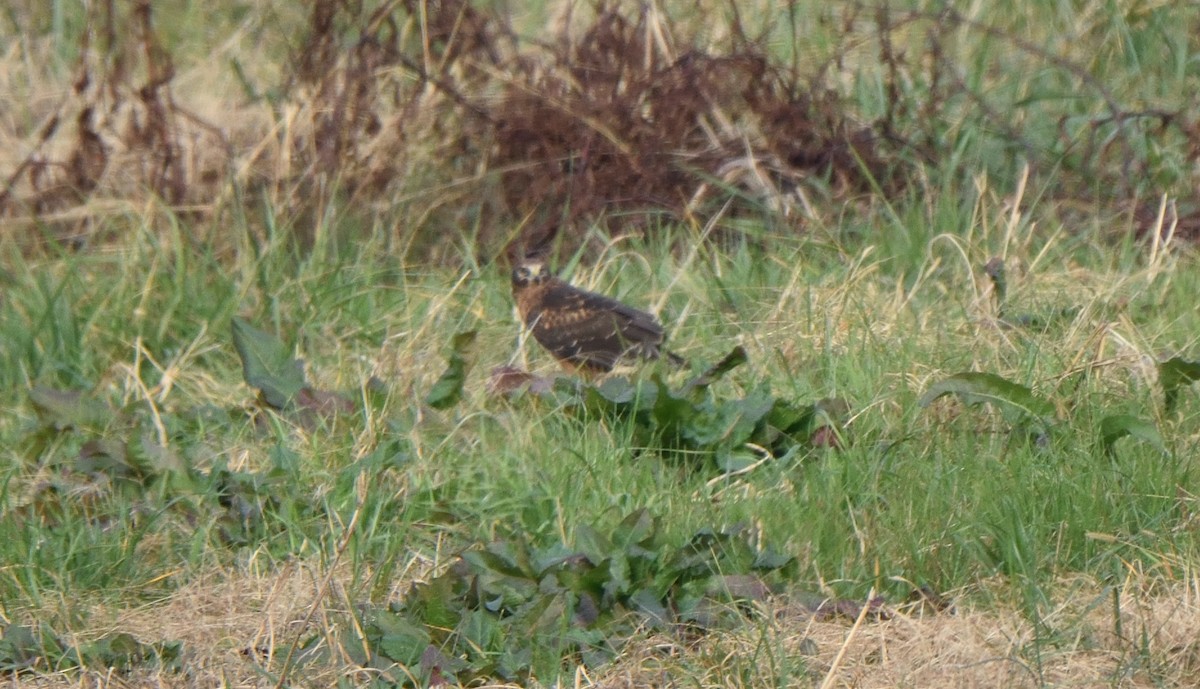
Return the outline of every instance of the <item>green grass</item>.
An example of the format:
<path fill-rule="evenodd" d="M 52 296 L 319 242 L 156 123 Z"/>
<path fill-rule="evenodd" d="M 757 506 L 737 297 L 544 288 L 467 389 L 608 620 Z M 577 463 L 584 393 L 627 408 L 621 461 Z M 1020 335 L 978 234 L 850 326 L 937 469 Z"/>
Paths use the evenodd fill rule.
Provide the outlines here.
<path fill-rule="evenodd" d="M 971 592 L 1037 622 L 1054 604 L 1062 577 L 1084 574 L 1100 582 L 1138 571 L 1165 582 L 1192 575 L 1198 555 L 1194 526 L 1195 447 L 1200 413 L 1194 390 L 1184 391 L 1178 411 L 1165 415 L 1147 365 L 1162 353 L 1195 356 L 1196 258 L 1172 253 L 1151 271 L 1142 245 L 1107 247 L 1053 229 L 1013 247 L 983 230 L 965 235 L 924 234 L 922 252 L 900 243 L 829 246 L 824 241 L 774 238 L 772 248 L 672 254 L 664 243 L 621 242 L 571 279 L 640 304 L 662 303 L 673 346 L 695 361 L 714 361 L 738 341 L 750 352 L 750 363 L 719 383 L 715 394 L 733 397 L 765 381 L 776 395 L 802 402 L 838 395 L 852 405 L 844 449 L 802 451 L 722 481 L 711 459 L 678 460 L 638 444 L 630 423 L 564 412 L 526 398 L 507 403 L 484 392 L 490 368 L 524 358 L 536 371 L 553 372 L 553 361 L 532 346 L 517 354 L 518 332 L 502 267 L 466 271 L 394 264 L 374 237 L 351 248 L 319 245 L 302 255 L 281 234 L 254 251 L 219 257 L 188 242 L 185 229 L 154 234 L 134 223 L 120 240 L 84 253 L 24 255 L 8 244 L 2 320 L 4 539 L 0 547 L 0 603 L 9 618 L 85 625 L 93 607 L 134 605 L 164 597 L 215 567 L 236 569 L 248 558 L 341 560 L 340 579 L 351 601 L 381 601 L 401 579 L 425 572 L 471 544 L 522 534 L 535 543 L 573 543 L 580 525 L 609 526 L 641 507 L 661 518 L 666 539 L 680 544 L 698 529 L 750 524 L 769 545 L 798 557 L 793 587 L 855 599 L 874 591 L 898 601 L 915 585 Z M 236 314 L 294 344 L 315 387 L 345 392 L 359 411 L 307 428 L 287 414 L 255 412 L 254 391 L 244 385 L 227 323 Z M 965 369 L 992 372 L 1027 386 L 1056 405 L 1057 424 L 1039 441 L 994 411 L 943 400 L 923 409 L 916 401 L 932 382 Z M 93 477 L 77 468 L 82 444 L 96 438 L 139 444 L 161 430 L 169 448 L 199 472 L 191 482 Z M 480 333 L 464 400 L 444 414 L 416 411 L 441 369 L 453 333 L 468 329 Z M 1079 310 L 1043 328 L 1000 328 L 981 273 L 981 259 L 1005 251 L 1028 271 L 1011 278 L 1010 313 L 1050 314 L 1068 305 Z M 83 392 L 114 410 L 90 427 L 55 430 L 37 422 L 27 394 L 33 385 Z M 1110 459 L 1099 444 L 1099 419 L 1120 412 L 1149 420 L 1160 428 L 1169 454 L 1134 439 L 1119 440 Z M 241 506 L 223 511 L 220 493 L 240 495 Z M 371 374 L 383 381 L 381 398 L 364 391 Z"/>

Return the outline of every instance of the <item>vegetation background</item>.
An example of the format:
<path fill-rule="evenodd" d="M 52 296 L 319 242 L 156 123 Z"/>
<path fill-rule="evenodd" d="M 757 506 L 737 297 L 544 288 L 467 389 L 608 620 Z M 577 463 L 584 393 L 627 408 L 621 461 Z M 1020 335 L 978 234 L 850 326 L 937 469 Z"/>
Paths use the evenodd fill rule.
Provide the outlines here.
<path fill-rule="evenodd" d="M 844 686 L 1195 686 L 1200 666 L 1197 349 L 1200 6 L 1185 2 L 749 2 L 185 1 L 111 0 L 87 4 L 17 0 L 0 9 L 0 285 L 0 669 L 13 684 L 41 686 Z M 597 383 L 557 379 L 554 361 L 522 337 L 508 295 L 507 260 L 528 250 L 548 250 L 569 280 L 657 312 L 692 371 L 642 368 Z"/>

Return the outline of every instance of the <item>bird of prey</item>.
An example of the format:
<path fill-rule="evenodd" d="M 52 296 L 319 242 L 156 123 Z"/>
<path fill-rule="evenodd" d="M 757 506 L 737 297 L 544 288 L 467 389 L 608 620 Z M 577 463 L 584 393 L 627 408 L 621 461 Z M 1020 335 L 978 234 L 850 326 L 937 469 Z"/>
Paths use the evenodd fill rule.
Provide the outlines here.
<path fill-rule="evenodd" d="M 513 294 L 521 318 L 539 344 L 545 348 L 568 370 L 589 373 L 604 373 L 610 371 L 619 360 L 626 357 L 657 358 L 664 353 L 676 366 L 686 363 L 679 356 L 662 349 L 664 330 L 654 316 L 609 297 L 577 288 L 553 275 L 542 260 L 533 257 L 517 262 L 512 275 Z"/>

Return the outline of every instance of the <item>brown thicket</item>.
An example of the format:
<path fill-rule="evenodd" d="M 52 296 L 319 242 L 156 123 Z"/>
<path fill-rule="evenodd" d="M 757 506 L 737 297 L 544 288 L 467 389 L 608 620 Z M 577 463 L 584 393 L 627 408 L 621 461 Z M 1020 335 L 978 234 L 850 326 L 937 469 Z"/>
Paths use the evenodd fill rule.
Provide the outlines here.
<path fill-rule="evenodd" d="M 847 46 L 822 64 L 787 63 L 769 51 L 765 33 L 750 35 L 733 0 L 713 8 L 728 25 L 721 41 L 709 41 L 652 5 L 614 0 L 563 3 L 561 14 L 540 40 L 519 36 L 502 13 L 460 0 L 312 1 L 306 31 L 271 107 L 276 121 L 254 146 L 236 146 L 221 122 L 206 121 L 179 104 L 172 88 L 175 61 L 160 36 L 149 0 L 108 0 L 91 5 L 74 86 L 32 138 L 28 155 L 0 174 L 0 217 L 65 221 L 76 235 L 87 234 L 91 200 L 156 198 L 176 210 L 203 215 L 218 211 L 232 188 L 264 195 L 284 217 L 314 218 L 329 202 L 394 221 L 407 246 L 420 248 L 452 227 L 472 237 L 486 256 L 508 247 L 537 248 L 561 231 L 578 234 L 597 222 L 611 231 L 654 228 L 656 217 L 701 218 L 727 202 L 735 211 L 762 213 L 798 229 L 820 204 L 901 192 L 925 169 L 948 157 L 954 142 L 945 136 L 949 118 L 981 120 L 1011 152 L 1035 168 L 1061 165 L 1080 173 L 1079 194 L 1101 188 L 1120 201 L 1144 193 L 1139 180 L 1151 162 L 1136 150 L 1133 122 L 1150 122 L 1185 143 L 1191 162 L 1200 154 L 1200 129 L 1181 112 L 1129 111 L 1083 68 L 950 10 L 897 12 L 847 1 L 831 16 L 841 23 Z M 1103 103 L 1107 114 L 1081 130 L 1063 131 L 1060 150 L 1041 150 L 1009 108 L 968 85 L 942 43 L 955 30 L 1000 40 L 1068 76 Z M 867 120 L 833 77 L 851 43 L 874 44 L 887 98 L 881 113 Z M 923 30 L 924 52 L 897 49 L 895 35 Z M 795 42 L 795 6 L 780 8 L 780 22 L 791 20 Z"/>
<path fill-rule="evenodd" d="M 182 211 L 209 202 L 227 176 L 225 166 L 234 155 L 220 128 L 199 119 L 177 103 L 170 87 L 176 71 L 171 53 L 163 45 L 153 20 L 152 3 L 146 0 L 122 3 L 117 0 L 106 0 L 91 7 L 87 27 L 80 37 L 80 55 L 71 89 L 37 131 L 27 154 L 6 176 L 0 192 L 0 215 L 59 222 L 67 228 L 71 239 L 85 239 L 93 218 L 85 206 L 95 196 L 139 201 L 149 194 Z"/>

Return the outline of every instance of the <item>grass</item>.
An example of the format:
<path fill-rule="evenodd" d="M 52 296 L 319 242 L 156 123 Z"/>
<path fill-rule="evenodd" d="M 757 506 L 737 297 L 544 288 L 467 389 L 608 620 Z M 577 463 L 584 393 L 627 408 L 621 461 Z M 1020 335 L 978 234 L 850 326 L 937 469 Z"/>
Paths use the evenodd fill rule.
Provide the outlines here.
<path fill-rule="evenodd" d="M 1195 581 L 1194 456 L 1199 416 L 1193 391 L 1185 393 L 1176 414 L 1163 414 L 1149 363 L 1162 354 L 1194 351 L 1195 255 L 1172 250 L 1148 266 L 1144 246 L 1098 247 L 1058 231 L 1006 245 L 1001 235 L 928 233 L 923 252 L 865 244 L 855 253 L 828 251 L 820 240 L 773 238 L 771 248 L 673 254 L 665 244 L 617 241 L 590 267 L 576 266 L 573 281 L 645 304 L 662 303 L 674 347 L 696 361 L 714 361 L 736 341 L 748 348 L 751 363 L 720 384 L 725 395 L 766 382 L 776 394 L 800 401 L 839 395 L 853 408 L 844 449 L 803 452 L 722 481 L 711 462 L 677 462 L 637 445 L 630 426 L 492 398 L 485 390 L 487 371 L 516 359 L 545 374 L 556 370 L 548 355 L 520 342 L 502 269 L 463 270 L 395 266 L 379 252 L 380 236 L 349 248 L 326 245 L 298 254 L 283 233 L 252 255 L 217 257 L 179 231 L 152 233 L 134 222 L 125 237 L 96 251 L 35 256 L 7 248 L 3 336 L 5 504 L 0 600 L 9 621 L 37 620 L 84 635 L 123 618 L 122 610 L 174 606 L 204 581 L 286 578 L 295 564 L 337 584 L 311 603 L 321 609 L 390 599 L 471 544 L 522 534 L 536 542 L 573 544 L 580 525 L 612 525 L 638 507 L 660 516 L 667 541 L 680 543 L 700 528 L 751 524 L 764 543 L 799 557 L 792 589 L 858 600 L 873 591 L 898 605 L 916 585 L 957 592 L 960 603 L 1031 626 L 1033 637 L 1006 652 L 1026 663 L 1049 663 L 1075 635 L 1114 630 L 1059 612 L 1072 600 L 1114 590 L 1146 606 Z M 254 392 L 244 385 L 226 323 L 237 314 L 295 344 L 315 385 L 360 399 L 371 374 L 383 380 L 384 398 L 330 424 L 306 428 L 284 414 L 254 412 Z M 1031 440 L 996 412 L 944 400 L 922 409 L 916 400 L 933 381 L 960 370 L 993 371 L 1054 402 L 1059 420 L 1044 442 Z M 81 446 L 92 437 L 136 444 L 160 424 L 170 447 L 204 474 L 187 488 L 78 471 Z M 726 633 L 668 673 L 697 670 L 750 686 L 772 673 L 781 686 L 823 666 L 815 658 L 782 658 L 771 672 L 715 659 L 724 643 L 779 644 L 814 624 L 800 619 Z M 477 329 L 479 342 L 463 403 L 406 431 L 399 425 L 439 374 L 452 332 Z M 1010 289 L 1010 311 L 1051 314 L 1068 305 L 1079 310 L 1041 329 L 1000 327 L 977 259 L 1008 249 L 1011 263 L 1027 267 Z M 36 421 L 26 392 L 35 385 L 84 391 L 113 410 L 90 428 L 48 430 Z M 1126 438 L 1109 459 L 1097 441 L 1101 416 L 1129 413 L 1157 424 L 1169 452 Z M 213 495 L 232 493 L 246 501 L 232 520 Z M 1150 641 L 1142 653 L 1152 661 L 1168 652 Z M 333 621 L 324 616 L 309 622 L 315 633 Z"/>
<path fill-rule="evenodd" d="M 813 180 L 815 207 L 800 231 L 762 206 L 757 217 L 715 217 L 719 238 L 701 242 L 697 227 L 667 222 L 647 239 L 594 236 L 561 266 L 571 282 L 656 310 L 668 327 L 671 347 L 701 366 L 742 345 L 750 360 L 713 386 L 718 399 L 737 399 L 762 385 L 797 404 L 837 396 L 850 406 L 839 449 L 806 447 L 725 476 L 709 456 L 668 453 L 628 420 L 488 392 L 490 369 L 511 363 L 550 376 L 557 365 L 519 332 L 504 270 L 463 226 L 445 224 L 443 187 L 418 174 L 397 205 L 373 215 L 330 198 L 327 212 L 301 213 L 239 187 L 199 215 L 133 202 L 82 208 L 96 229 L 87 246 L 66 246 L 53 225 L 0 218 L 0 227 L 35 228 L 40 240 L 0 231 L 0 631 L 0 661 L 35 658 L 13 681 L 52 686 L 157 682 L 164 686 L 366 685 L 385 670 L 360 660 L 362 619 L 452 568 L 461 552 L 504 541 L 584 549 L 588 527 L 608 534 L 639 508 L 657 516 L 665 553 L 704 529 L 739 529 L 758 545 L 796 557 L 777 597 L 752 600 L 741 623 L 690 635 L 642 624 L 609 662 L 587 665 L 541 650 L 528 683 L 588 686 L 1189 686 L 1200 662 L 1197 456 L 1200 404 L 1195 386 L 1183 389 L 1176 410 L 1165 410 L 1155 364 L 1170 357 L 1198 358 L 1200 272 L 1194 246 L 1136 239 L 1126 210 L 1062 197 L 1084 152 L 1058 147 L 1057 125 L 1084 128 L 1107 112 L 1087 81 L 1016 45 L 960 27 L 944 39 L 970 87 L 1007 111 L 1030 143 L 1061 166 L 1025 174 L 983 108 L 963 105 L 938 124 L 949 155 L 906 192 L 851 201 Z M 1019 3 L 990 3 L 970 19 L 1024 34 L 1049 55 L 1067 54 L 1123 102 L 1184 109 L 1197 81 L 1183 9 L 1147 7 L 1108 13 L 1101 2 L 1030 9 Z M 287 7 L 223 13 L 220 49 L 208 34 L 178 31 L 201 10 L 183 5 L 160 16 L 186 86 L 215 83 L 264 93 L 291 46 L 269 27 L 303 25 Z M 6 58 L 0 78 L 21 101 L 1 130 L 10 143 L 35 130 L 55 96 L 38 83 L 68 84 L 79 8 L 59 3 L 2 17 L 30 39 Z M 354 411 L 316 420 L 264 407 L 244 378 L 229 326 L 235 316 L 275 335 L 302 360 L 309 383 L 353 401 Z M 969 406 L 952 396 L 921 406 L 929 386 L 962 371 L 994 372 L 1053 405 L 1055 423 L 1045 432 L 993 406 Z M 1131 190 L 1153 196 L 1193 179 L 1175 130 L 1156 131 L 1137 118 L 1132 147 L 1150 168 Z M 886 112 L 887 88 L 870 40 L 848 53 L 842 78 L 865 117 Z M 459 331 L 477 331 L 462 401 L 442 412 L 423 404 Z M 799 16 L 802 44 L 777 25 L 770 44 L 815 64 L 847 46 L 817 11 Z M 217 90 L 196 112 L 229 112 L 235 131 L 264 117 L 265 101 Z M 826 597 L 858 604 L 879 595 L 890 618 L 823 616 L 804 601 Z M 1135 434 L 1106 447 L 1100 429 L 1115 414 L 1145 420 L 1161 435 L 1163 448 Z M 162 661 L 111 674 L 127 658 L 111 634 L 129 631 Z M 1001 305 L 982 266 L 1003 256 L 1010 286 Z M 953 614 L 909 599 L 921 586 L 953 601 Z M 661 373 L 678 386 L 688 375 L 647 366 L 637 376 Z M 925 23 L 894 36 L 920 45 Z M 18 630 L 45 625 L 37 643 L 22 641 Z M 910 73 L 901 83 L 919 97 L 923 81 Z M 230 58 L 251 83 L 227 80 Z M 445 262 L 415 259 L 426 244 Z"/>

